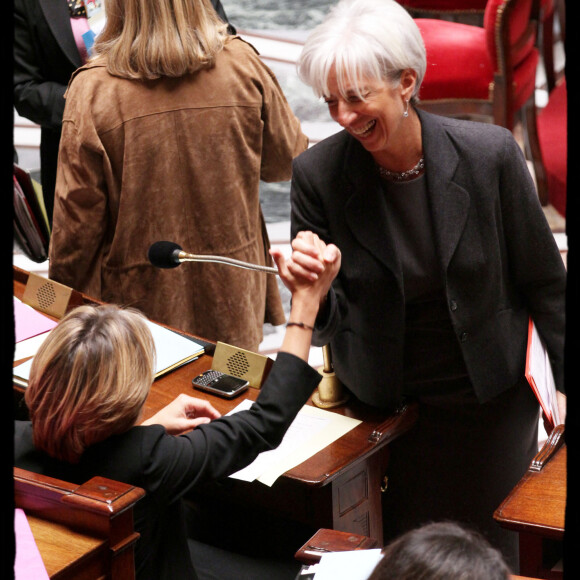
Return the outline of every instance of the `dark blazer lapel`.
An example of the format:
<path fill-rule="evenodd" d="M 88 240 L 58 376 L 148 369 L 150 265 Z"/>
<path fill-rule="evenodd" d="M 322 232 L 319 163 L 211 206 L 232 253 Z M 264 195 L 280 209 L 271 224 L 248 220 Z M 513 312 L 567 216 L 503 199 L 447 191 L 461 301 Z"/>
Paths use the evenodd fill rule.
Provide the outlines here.
<path fill-rule="evenodd" d="M 83 64 L 72 31 L 70 24 L 70 17 L 67 4 L 64 0 L 39 0 L 39 3 L 54 37 L 64 53 L 74 66 L 78 68 Z"/>
<path fill-rule="evenodd" d="M 402 288 L 401 266 L 398 258 L 394 239 L 388 229 L 385 204 L 379 175 L 371 155 L 352 137 L 345 156 L 346 161 L 344 169 L 345 188 L 346 192 L 345 217 L 346 222 L 359 243 L 391 270 Z"/>
<path fill-rule="evenodd" d="M 462 233 L 466 223 L 470 202 L 470 197 L 467 191 L 459 184 L 453 181 L 456 170 L 461 161 L 456 149 L 442 124 L 443 119 L 418 110 L 421 121 L 424 156 L 426 160 L 426 180 L 433 220 L 434 233 L 436 238 L 437 247 L 443 271 L 446 271 Z"/>

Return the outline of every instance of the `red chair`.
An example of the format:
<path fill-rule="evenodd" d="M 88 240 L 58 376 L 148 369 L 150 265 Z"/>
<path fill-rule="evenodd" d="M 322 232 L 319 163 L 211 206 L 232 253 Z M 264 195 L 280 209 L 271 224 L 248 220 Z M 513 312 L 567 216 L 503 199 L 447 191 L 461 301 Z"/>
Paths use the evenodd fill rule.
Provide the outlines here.
<path fill-rule="evenodd" d="M 543 161 L 546 173 L 546 180 L 549 202 L 561 216 L 566 217 L 567 183 L 567 96 L 566 79 L 564 78 L 554 89 L 550 94 L 548 103 L 539 113 L 537 122 L 539 142 Z"/>
<path fill-rule="evenodd" d="M 396 0 L 415 17 L 425 17 L 443 19 L 473 24 L 478 23 L 482 23 L 487 0 Z"/>
<path fill-rule="evenodd" d="M 541 0 L 540 5 L 540 17 L 541 27 L 540 32 L 541 40 L 539 44 L 542 51 L 542 56 L 546 77 L 546 81 L 547 89 L 549 93 L 555 88 L 557 81 L 557 74 L 554 61 L 554 46 L 555 42 L 554 31 L 554 25 L 557 20 L 559 27 L 559 38 L 564 44 L 565 38 L 565 0 Z"/>
<path fill-rule="evenodd" d="M 483 17 L 488 0 L 396 0 L 407 9 L 412 16 L 442 19 L 468 24 L 483 25 Z M 560 39 L 564 42 L 565 20 L 565 0 L 540 0 L 540 20 L 541 24 L 540 37 L 538 44 L 541 48 L 543 61 L 546 77 L 547 88 L 549 92 L 556 86 L 556 73 L 554 63 L 554 20 L 559 21 Z"/>
<path fill-rule="evenodd" d="M 483 27 L 435 19 L 417 18 L 416 22 L 425 42 L 427 57 L 427 69 L 420 93 L 419 107 L 429 111 L 448 116 L 487 120 L 513 131 L 518 116 L 523 115 L 524 145 L 527 158 L 532 161 L 540 200 L 544 206 L 548 203 L 545 176 L 537 134 L 535 97 L 536 73 L 539 61 L 539 52 L 536 45 L 540 6 L 540 0 L 488 0 L 485 9 Z"/>

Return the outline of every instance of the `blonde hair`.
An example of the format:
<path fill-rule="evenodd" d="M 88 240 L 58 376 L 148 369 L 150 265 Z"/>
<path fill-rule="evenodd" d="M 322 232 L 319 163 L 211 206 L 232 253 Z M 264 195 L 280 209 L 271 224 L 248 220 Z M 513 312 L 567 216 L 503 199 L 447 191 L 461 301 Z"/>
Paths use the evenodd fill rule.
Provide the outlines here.
<path fill-rule="evenodd" d="M 86 448 L 115 434 L 121 433 L 132 427 L 138 419 L 154 378 L 155 347 L 151 333 L 142 314 L 134 310 L 108 306 L 81 306 L 70 312 L 51 332 L 34 357 L 25 398 L 33 428 L 35 446 L 54 458 L 73 463 L 78 461 Z"/>
<path fill-rule="evenodd" d="M 150 80 L 162 77 L 180 77 L 214 65 L 216 57 L 223 48 L 228 38 L 227 25 L 219 17 L 209 0 L 106 0 L 106 24 L 93 45 L 93 58 L 106 57 L 108 73 L 127 79 Z"/>
<path fill-rule="evenodd" d="M 348 82 L 357 82 L 365 78 L 387 82 L 396 88 L 405 69 L 412 69 L 418 74 L 411 100 L 415 103 L 426 69 L 426 51 L 421 34 L 413 18 L 399 3 L 393 0 L 341 0 L 306 40 L 297 64 L 299 78 L 310 87 L 319 98 L 329 95 L 328 79 L 331 72 L 335 68 L 340 92 L 344 98 L 348 98 Z M 359 97 L 364 100 L 364 96 L 359 93 Z"/>

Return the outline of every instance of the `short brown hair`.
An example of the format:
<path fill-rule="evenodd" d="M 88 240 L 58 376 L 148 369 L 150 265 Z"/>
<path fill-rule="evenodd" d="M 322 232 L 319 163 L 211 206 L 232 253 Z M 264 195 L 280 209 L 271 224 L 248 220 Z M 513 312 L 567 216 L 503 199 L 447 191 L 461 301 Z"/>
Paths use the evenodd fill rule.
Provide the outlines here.
<path fill-rule="evenodd" d="M 51 332 L 34 357 L 25 399 L 33 426 L 35 446 L 53 457 L 73 463 L 78 461 L 86 448 L 115 434 L 122 433 L 134 425 L 138 419 L 154 378 L 155 348 L 152 336 L 143 315 L 135 310 L 106 305 L 102 306 L 81 306 L 67 314 Z"/>

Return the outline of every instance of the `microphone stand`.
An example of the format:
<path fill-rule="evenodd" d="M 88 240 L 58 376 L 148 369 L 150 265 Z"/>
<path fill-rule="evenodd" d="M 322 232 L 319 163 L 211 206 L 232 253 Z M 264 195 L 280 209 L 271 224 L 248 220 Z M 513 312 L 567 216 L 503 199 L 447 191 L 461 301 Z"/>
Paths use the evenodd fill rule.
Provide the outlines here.
<path fill-rule="evenodd" d="M 323 377 L 317 389 L 312 396 L 312 401 L 315 406 L 322 408 L 331 408 L 339 406 L 345 403 L 349 397 L 342 384 L 336 376 L 333 370 L 331 355 L 330 345 L 327 344 L 322 347 L 324 366 L 318 371 Z"/>
<path fill-rule="evenodd" d="M 180 251 L 178 256 L 180 262 L 188 261 L 195 262 L 205 262 L 220 263 L 242 268 L 264 272 L 272 274 L 278 274 L 277 268 L 254 264 L 230 258 L 220 256 L 204 255 L 196 255 L 187 253 L 183 251 Z"/>

